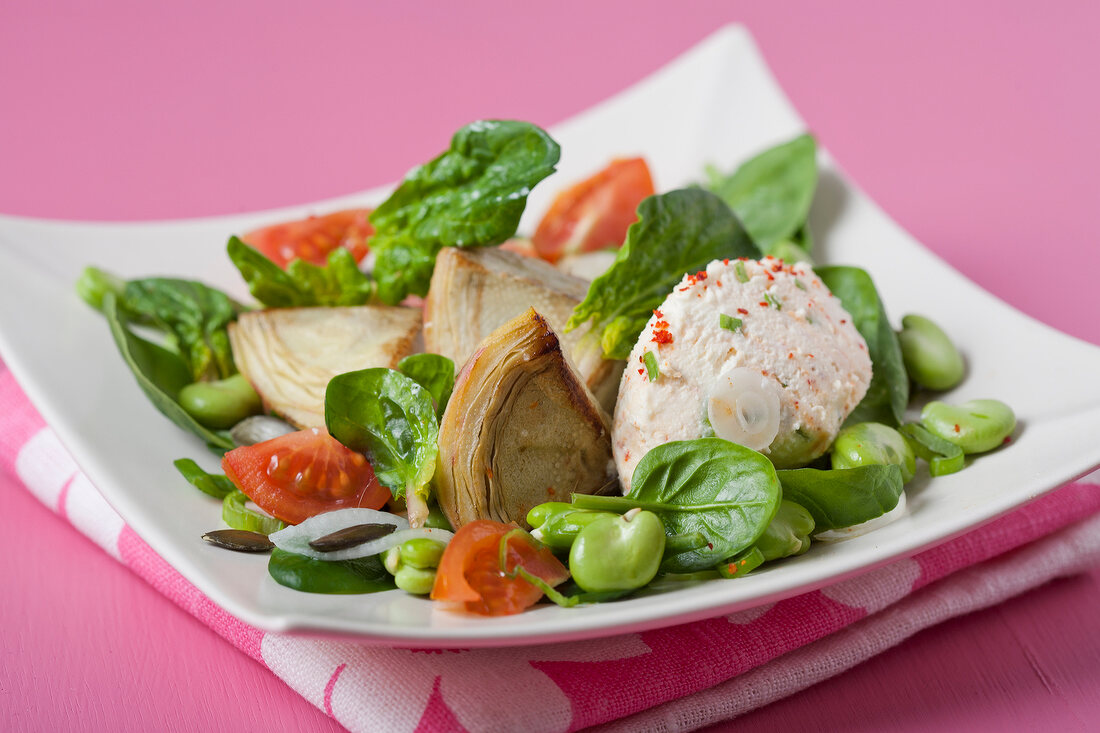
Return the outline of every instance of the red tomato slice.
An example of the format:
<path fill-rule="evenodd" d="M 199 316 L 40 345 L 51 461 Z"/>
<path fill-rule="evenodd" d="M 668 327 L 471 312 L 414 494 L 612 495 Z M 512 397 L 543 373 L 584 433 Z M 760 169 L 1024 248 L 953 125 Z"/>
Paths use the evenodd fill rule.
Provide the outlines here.
<path fill-rule="evenodd" d="M 486 520 L 477 520 L 462 527 L 449 542 L 440 562 L 431 595 L 431 599 L 463 604 L 466 611 L 486 615 L 506 615 L 518 613 L 537 602 L 543 594 L 541 590 L 522 578 L 512 578 L 500 572 L 499 550 L 501 539 L 516 528 L 512 525 Z M 568 569 L 545 547 L 537 546 L 526 534 L 517 534 L 508 539 L 506 567 L 510 573 L 518 564 L 535 576 L 554 586 L 569 578 Z"/>
<path fill-rule="evenodd" d="M 353 507 L 381 508 L 391 496 L 389 490 L 379 484 L 370 465 L 363 455 L 347 448 L 323 431 L 314 428 L 288 434 L 250 446 L 239 447 L 227 453 L 222 460 L 222 468 L 231 481 L 260 508 L 285 522 L 296 524 L 314 515 L 338 509 Z"/>
<path fill-rule="evenodd" d="M 320 265 L 325 264 L 328 254 L 337 247 L 343 247 L 349 250 L 357 261 L 361 261 L 369 251 L 367 240 L 374 232 L 367 218 L 371 209 L 350 209 L 322 216 L 311 216 L 306 219 L 272 225 L 246 234 L 241 238 L 281 267 L 285 267 L 292 259 L 299 258 Z"/>
<path fill-rule="evenodd" d="M 555 262 L 563 256 L 613 247 L 620 248 L 625 239 L 627 230 L 636 219 L 636 207 L 645 198 L 656 193 L 646 161 L 642 158 L 614 159 L 606 168 L 589 178 L 560 193 L 540 223 L 533 237 L 534 246 L 542 258 Z"/>

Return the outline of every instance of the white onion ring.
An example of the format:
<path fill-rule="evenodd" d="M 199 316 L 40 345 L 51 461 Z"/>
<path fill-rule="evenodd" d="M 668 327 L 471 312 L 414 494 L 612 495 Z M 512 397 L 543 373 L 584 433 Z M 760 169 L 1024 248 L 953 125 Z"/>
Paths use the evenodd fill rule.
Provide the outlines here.
<path fill-rule="evenodd" d="M 906 495 L 903 491 L 900 495 L 896 506 L 891 510 L 880 516 L 859 524 L 837 529 L 824 531 L 813 535 L 814 540 L 829 542 L 835 542 L 850 539 L 867 533 L 891 523 L 907 514 L 907 506 Z"/>
<path fill-rule="evenodd" d="M 316 515 L 298 524 L 271 534 L 269 538 L 279 549 L 320 560 L 333 561 L 356 559 L 378 554 L 409 539 L 420 537 L 429 537 L 447 544 L 454 535 L 449 530 L 426 528 L 410 529 L 406 519 L 397 515 L 365 508 L 349 508 Z M 343 529 L 365 523 L 391 524 L 397 529 L 388 535 L 347 549 L 330 552 L 320 552 L 309 546 L 309 542 Z"/>

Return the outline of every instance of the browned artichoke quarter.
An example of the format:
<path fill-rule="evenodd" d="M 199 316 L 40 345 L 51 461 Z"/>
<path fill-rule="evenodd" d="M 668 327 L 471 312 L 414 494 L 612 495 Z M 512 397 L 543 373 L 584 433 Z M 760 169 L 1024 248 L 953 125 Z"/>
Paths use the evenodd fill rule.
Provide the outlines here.
<path fill-rule="evenodd" d="M 300 428 L 324 427 L 324 395 L 329 380 L 337 374 L 374 367 L 395 368 L 400 360 L 409 354 L 421 323 L 420 311 L 409 308 L 381 306 L 272 309 L 245 313 L 229 326 L 229 335 L 234 358 L 239 370 L 252 384 L 268 409 Z"/>
<path fill-rule="evenodd" d="M 440 426 L 437 498 L 440 506 L 456 528 L 479 518 L 524 524 L 528 509 L 547 500 L 567 500 L 571 492 L 594 493 L 614 482 L 608 417 L 563 354 L 559 339 L 546 320 L 532 308 L 491 333 L 461 370 Z"/>
<path fill-rule="evenodd" d="M 425 343 L 428 351 L 448 356 L 457 366 L 465 363 L 491 332 L 530 308 L 534 308 L 560 336 L 561 345 L 572 360 L 583 381 L 606 411 L 612 412 L 625 362 L 603 359 L 599 339 L 583 339 L 590 329 L 587 325 L 566 333 L 564 327 L 576 305 L 587 296 L 588 281 L 563 273 L 545 261 L 493 247 L 464 249 L 444 248 L 438 256 L 425 306 Z"/>

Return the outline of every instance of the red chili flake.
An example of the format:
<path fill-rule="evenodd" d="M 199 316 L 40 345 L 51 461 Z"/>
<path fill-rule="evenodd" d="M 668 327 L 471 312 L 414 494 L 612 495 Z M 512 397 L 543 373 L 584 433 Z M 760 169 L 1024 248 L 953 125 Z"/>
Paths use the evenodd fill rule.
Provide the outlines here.
<path fill-rule="evenodd" d="M 767 260 L 776 259 L 771 255 L 766 255 L 764 259 Z"/>
<path fill-rule="evenodd" d="M 708 549 L 713 549 L 713 543 L 709 543 L 709 541 L 707 545 Z"/>
<path fill-rule="evenodd" d="M 775 279 L 773 275 L 769 272 L 765 272 L 766 275 L 769 281 L 774 281 Z"/>
<path fill-rule="evenodd" d="M 696 273 L 696 277 L 700 280 L 705 280 L 709 277 L 708 276 L 707 272 L 705 270 L 701 270 Z"/>
<path fill-rule="evenodd" d="M 667 344 L 673 342 L 673 336 L 667 331 L 656 331 L 651 341 L 661 344 Z"/>
<path fill-rule="evenodd" d="M 1011 436 L 1006 436 L 1003 441 L 1003 444 L 1006 444 L 1011 442 Z"/>
<path fill-rule="evenodd" d="M 958 424 L 954 424 L 954 432 L 959 433 L 960 431 L 960 425 Z"/>
<path fill-rule="evenodd" d="M 743 314 L 747 314 L 750 312 L 749 311 L 743 308 L 737 308 L 738 313 Z"/>
<path fill-rule="evenodd" d="M 799 401 L 795 400 L 793 404 L 794 404 L 795 409 L 798 409 L 799 405 Z"/>
<path fill-rule="evenodd" d="M 768 371 L 766 370 L 761 370 L 761 375 L 764 376 L 768 376 Z"/>
<path fill-rule="evenodd" d="M 773 265 L 771 269 L 773 273 L 774 272 L 780 272 L 782 269 L 782 260 L 780 260 L 778 264 Z"/>
<path fill-rule="evenodd" d="M 678 289 L 678 292 L 683 292 L 690 289 L 690 285 Z"/>
<path fill-rule="evenodd" d="M 644 363 L 644 355 L 639 357 L 639 363 L 645 364 Z"/>
<path fill-rule="evenodd" d="M 805 355 L 809 358 L 814 358 L 814 355 L 811 353 Z"/>
<path fill-rule="evenodd" d="M 763 307 L 767 308 L 769 304 L 765 301 L 762 301 L 757 304 Z"/>
<path fill-rule="evenodd" d="M 793 359 L 793 352 L 790 352 L 788 355 L 788 359 Z"/>
<path fill-rule="evenodd" d="M 645 369 L 643 368 L 639 368 L 638 371 L 639 375 L 645 375 Z"/>
<path fill-rule="evenodd" d="M 653 326 L 654 330 L 664 330 L 669 328 L 669 322 L 662 320 L 655 322 Z"/>
<path fill-rule="evenodd" d="M 662 312 L 658 309 L 654 309 L 653 314 L 659 319 L 663 319 L 664 317 Z"/>
<path fill-rule="evenodd" d="M 722 284 L 721 280 L 716 280 L 716 285 L 721 288 Z"/>
<path fill-rule="evenodd" d="M 556 494 L 556 490 L 552 487 L 548 487 L 547 490 L 547 494 L 552 497 L 557 495 Z"/>
<path fill-rule="evenodd" d="M 729 260 L 730 259 L 726 258 L 724 259 L 723 260 L 723 264 L 728 266 L 729 262 Z"/>
<path fill-rule="evenodd" d="M 845 324 L 847 323 L 847 319 L 841 319 L 840 322 L 840 324 Z"/>

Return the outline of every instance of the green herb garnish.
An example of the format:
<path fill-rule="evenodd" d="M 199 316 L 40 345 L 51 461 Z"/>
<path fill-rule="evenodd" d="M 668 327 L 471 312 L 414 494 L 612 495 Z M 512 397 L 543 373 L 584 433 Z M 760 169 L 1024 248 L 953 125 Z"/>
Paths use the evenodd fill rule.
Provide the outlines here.
<path fill-rule="evenodd" d="M 724 314 L 720 314 L 720 327 L 727 330 L 735 332 L 741 327 L 743 323 L 741 319 Z"/>
<path fill-rule="evenodd" d="M 646 351 L 642 358 L 644 363 L 648 378 L 650 382 L 656 381 L 660 374 L 656 357 L 653 353 Z"/>

